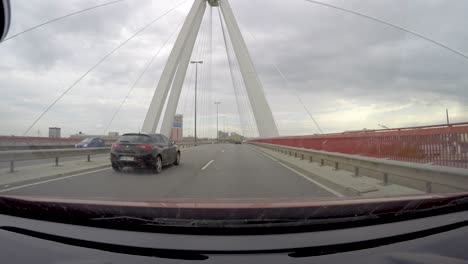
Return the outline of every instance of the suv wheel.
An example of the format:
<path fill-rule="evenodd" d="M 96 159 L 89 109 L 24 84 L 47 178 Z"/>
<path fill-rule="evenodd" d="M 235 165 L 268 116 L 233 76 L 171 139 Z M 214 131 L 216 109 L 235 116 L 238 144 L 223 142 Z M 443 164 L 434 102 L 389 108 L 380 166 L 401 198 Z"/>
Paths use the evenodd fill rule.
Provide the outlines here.
<path fill-rule="evenodd" d="M 174 166 L 175 164 L 176 166 L 180 164 L 181 155 L 180 152 L 177 152 L 176 158 L 174 162 Z"/>
<path fill-rule="evenodd" d="M 162 161 L 161 156 L 157 156 L 157 159 L 156 157 L 155 163 L 152 169 L 153 173 L 158 174 L 162 171 Z"/>
<path fill-rule="evenodd" d="M 112 163 L 112 167 L 114 171 L 120 172 L 122 168 L 119 164 L 116 163 Z"/>

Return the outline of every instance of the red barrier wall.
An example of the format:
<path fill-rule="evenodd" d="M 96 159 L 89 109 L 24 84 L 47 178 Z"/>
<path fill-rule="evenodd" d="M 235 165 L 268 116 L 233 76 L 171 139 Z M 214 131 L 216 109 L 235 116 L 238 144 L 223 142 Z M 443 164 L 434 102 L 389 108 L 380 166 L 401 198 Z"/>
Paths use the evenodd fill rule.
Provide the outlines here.
<path fill-rule="evenodd" d="M 275 144 L 279 145 L 334 152 L 397 160 L 422 163 L 429 163 L 446 166 L 468 168 L 468 123 L 457 123 L 459 124 L 429 126 L 366 131 L 340 133 L 309 136 L 296 136 L 260 139 L 250 140 L 254 142 Z"/>

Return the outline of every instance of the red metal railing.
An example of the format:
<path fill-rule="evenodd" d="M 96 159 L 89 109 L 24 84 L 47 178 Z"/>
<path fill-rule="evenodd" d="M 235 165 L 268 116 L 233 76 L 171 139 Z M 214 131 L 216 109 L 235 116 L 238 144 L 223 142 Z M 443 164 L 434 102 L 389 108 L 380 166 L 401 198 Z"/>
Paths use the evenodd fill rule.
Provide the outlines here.
<path fill-rule="evenodd" d="M 294 136 L 251 140 L 254 142 L 275 144 L 279 145 L 326 151 L 380 158 L 386 158 L 396 160 L 421 163 L 431 163 L 436 165 L 440 165 L 453 167 L 468 168 L 468 123 L 456 123 L 458 124 L 428 126 L 378 130 L 372 130 L 308 136 Z"/>

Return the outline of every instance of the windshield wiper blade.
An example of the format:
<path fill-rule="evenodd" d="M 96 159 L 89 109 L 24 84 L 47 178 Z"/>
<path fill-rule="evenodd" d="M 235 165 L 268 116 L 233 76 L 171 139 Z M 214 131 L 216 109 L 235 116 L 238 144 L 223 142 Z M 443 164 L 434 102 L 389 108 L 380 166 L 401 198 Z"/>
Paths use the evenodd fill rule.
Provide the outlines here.
<path fill-rule="evenodd" d="M 153 218 L 155 219 L 127 216 L 114 216 L 110 217 L 104 217 L 92 218 L 88 220 L 95 221 L 103 221 L 115 223 L 122 223 L 122 222 L 135 224 L 154 225 L 160 226 L 197 227 L 223 227 L 227 228 L 232 227 L 238 227 L 242 226 L 244 227 L 250 225 L 262 226 L 274 224 L 291 224 L 295 223 L 304 222 L 296 219 L 239 219 L 221 220 L 209 219 L 205 220 L 195 219 L 184 219 L 162 218 Z"/>

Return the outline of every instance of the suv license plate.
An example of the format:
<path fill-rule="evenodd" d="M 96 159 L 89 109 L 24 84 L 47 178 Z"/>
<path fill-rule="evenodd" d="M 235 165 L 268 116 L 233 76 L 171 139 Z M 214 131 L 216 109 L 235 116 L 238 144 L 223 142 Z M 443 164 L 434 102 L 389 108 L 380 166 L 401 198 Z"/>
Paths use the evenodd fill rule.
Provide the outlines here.
<path fill-rule="evenodd" d="M 131 157 L 123 156 L 119 158 L 121 159 L 119 160 L 124 161 L 134 161 L 134 157 Z"/>

